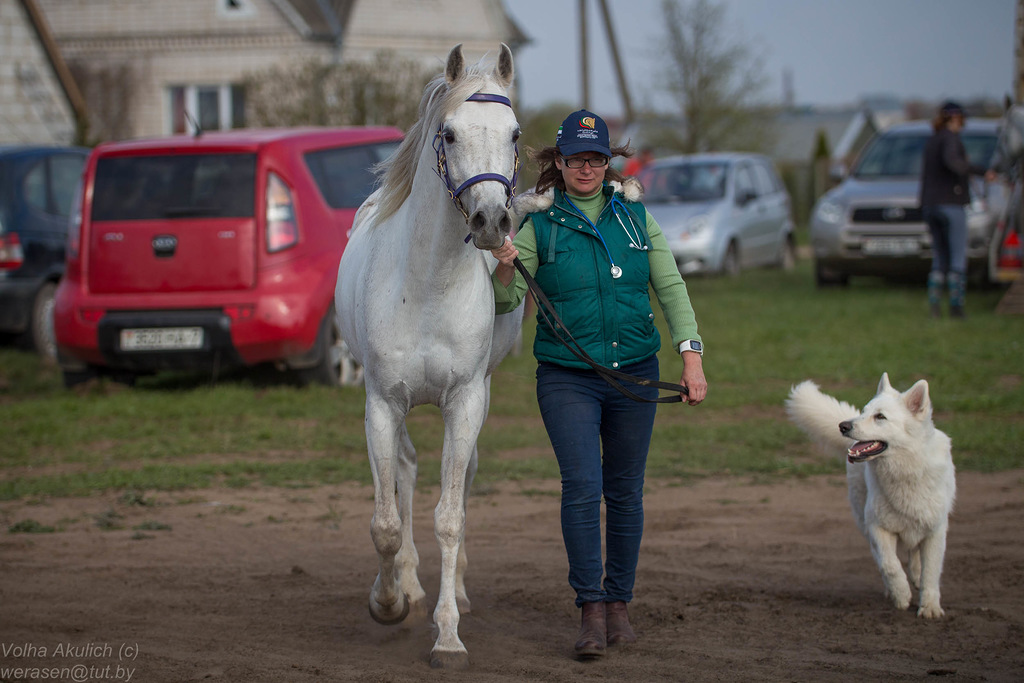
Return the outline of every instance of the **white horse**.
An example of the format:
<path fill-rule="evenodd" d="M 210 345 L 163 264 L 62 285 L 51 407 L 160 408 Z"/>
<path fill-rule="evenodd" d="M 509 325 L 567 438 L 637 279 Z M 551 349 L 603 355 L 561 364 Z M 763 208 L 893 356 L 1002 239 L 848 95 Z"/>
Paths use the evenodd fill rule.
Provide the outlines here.
<path fill-rule="evenodd" d="M 469 655 L 458 635 L 459 614 L 470 611 L 464 584 L 466 561 L 464 542 L 466 497 L 477 467 L 476 439 L 488 412 L 490 375 L 513 346 L 522 322 L 522 311 L 496 317 L 490 275 L 496 262 L 487 251 L 501 245 L 513 225 L 509 212 L 518 164 L 517 140 L 521 131 L 506 94 L 514 76 L 511 51 L 503 44 L 493 70 L 479 65 L 465 68 L 460 44 L 449 53 L 445 71 L 427 86 L 419 108 L 420 120 L 411 128 L 399 150 L 380 167 L 382 186 L 361 206 L 339 268 L 335 302 L 342 335 L 364 370 L 366 394 L 365 431 L 375 490 L 371 535 L 379 557 L 379 572 L 370 592 L 369 609 L 374 619 L 383 624 L 400 623 L 412 610 L 425 612 L 425 593 L 417 577 L 418 557 L 412 536 L 412 500 L 417 470 L 416 455 L 404 422 L 409 410 L 420 404 L 439 405 L 444 422 L 440 496 L 434 514 L 435 535 L 441 550 L 441 585 L 433 618 L 439 632 L 431 653 L 431 667 L 467 667 Z"/>

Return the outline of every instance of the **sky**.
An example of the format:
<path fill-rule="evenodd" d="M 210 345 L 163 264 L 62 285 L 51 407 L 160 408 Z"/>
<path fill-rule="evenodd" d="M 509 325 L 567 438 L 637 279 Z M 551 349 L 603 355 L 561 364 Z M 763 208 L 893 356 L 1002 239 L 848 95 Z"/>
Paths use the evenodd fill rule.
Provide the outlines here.
<path fill-rule="evenodd" d="M 1013 89 L 1015 0 L 713 0 L 725 6 L 723 38 L 747 44 L 762 66 L 767 82 L 763 95 L 770 103 L 783 103 L 784 72 L 789 71 L 796 105 L 832 106 L 855 104 L 863 97 L 879 95 L 938 102 L 945 99 L 965 100 L 985 96 L 1000 100 Z M 553 101 L 582 106 L 580 63 L 578 0 L 504 0 L 507 11 L 532 41 L 517 52 L 515 65 L 520 106 L 533 109 Z M 607 0 L 635 109 L 673 110 L 672 102 L 657 88 L 666 67 L 661 55 L 665 38 L 660 0 Z M 590 108 L 603 117 L 618 116 L 624 111 L 598 1 L 587 0 L 590 77 Z"/>

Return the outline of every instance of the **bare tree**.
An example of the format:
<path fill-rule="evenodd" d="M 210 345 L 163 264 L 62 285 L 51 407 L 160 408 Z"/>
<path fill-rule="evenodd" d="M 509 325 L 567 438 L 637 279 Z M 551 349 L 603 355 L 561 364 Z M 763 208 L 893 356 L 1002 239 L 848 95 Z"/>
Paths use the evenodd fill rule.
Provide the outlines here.
<path fill-rule="evenodd" d="M 667 57 L 666 88 L 677 101 L 685 122 L 685 128 L 674 141 L 665 141 L 687 153 L 720 150 L 766 151 L 774 141 L 769 109 L 760 98 L 767 83 L 757 55 L 747 43 L 731 41 L 725 23 L 725 7 L 710 0 L 663 0 L 662 7 L 667 35 L 665 53 Z"/>
<path fill-rule="evenodd" d="M 432 75 L 420 63 L 388 51 L 380 51 L 369 61 L 350 61 L 335 65 L 312 60 L 249 74 L 245 80 L 247 124 L 257 126 L 334 125 L 394 125 L 405 129 L 417 120 L 419 102 L 426 84 Z"/>

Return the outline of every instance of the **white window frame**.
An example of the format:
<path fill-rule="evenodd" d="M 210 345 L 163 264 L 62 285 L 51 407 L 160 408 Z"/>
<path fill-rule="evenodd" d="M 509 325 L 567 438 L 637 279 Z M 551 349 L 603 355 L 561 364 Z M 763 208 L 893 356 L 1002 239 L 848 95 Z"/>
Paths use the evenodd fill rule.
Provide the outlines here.
<path fill-rule="evenodd" d="M 200 89 L 217 88 L 217 107 L 220 126 L 219 130 L 229 130 L 234 128 L 232 98 L 232 94 L 235 84 L 227 83 L 220 84 L 200 84 L 182 85 L 178 84 L 167 86 L 165 90 L 166 112 L 164 129 L 166 134 L 174 134 L 174 99 L 172 93 L 175 88 L 182 88 L 184 96 L 184 109 L 186 113 L 185 126 L 185 134 L 195 134 L 195 122 L 200 121 L 198 106 Z"/>
<path fill-rule="evenodd" d="M 216 4 L 217 15 L 225 18 L 250 17 L 256 15 L 256 9 L 251 0 L 214 0 Z"/>

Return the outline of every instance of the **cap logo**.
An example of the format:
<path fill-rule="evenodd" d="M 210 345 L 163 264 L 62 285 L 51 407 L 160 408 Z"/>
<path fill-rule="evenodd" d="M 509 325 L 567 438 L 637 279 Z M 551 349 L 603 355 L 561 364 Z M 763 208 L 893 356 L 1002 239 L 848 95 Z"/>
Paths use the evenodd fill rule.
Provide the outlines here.
<path fill-rule="evenodd" d="M 593 117 L 585 117 L 580 120 L 580 126 L 591 129 L 595 129 L 596 125 L 596 119 Z"/>

